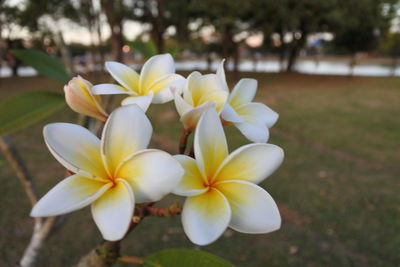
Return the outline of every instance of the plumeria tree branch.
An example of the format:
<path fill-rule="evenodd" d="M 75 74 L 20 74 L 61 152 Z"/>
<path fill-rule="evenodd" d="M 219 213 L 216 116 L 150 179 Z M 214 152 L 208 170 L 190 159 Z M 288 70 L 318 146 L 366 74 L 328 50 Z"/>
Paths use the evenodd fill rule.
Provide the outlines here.
<path fill-rule="evenodd" d="M 147 209 L 147 213 L 150 215 L 161 217 L 170 217 L 175 215 L 179 215 L 182 211 L 182 206 L 178 204 L 173 204 L 166 208 L 158 207 L 148 207 Z"/>
<path fill-rule="evenodd" d="M 111 266 L 120 259 L 120 241 L 104 241 L 81 258 L 76 266 L 79 267 L 102 267 Z M 136 215 L 132 217 L 132 221 L 128 231 L 125 236 L 125 237 L 132 231 L 142 222 L 144 218 L 151 214 L 147 211 L 154 203 L 150 201 L 149 203 L 145 203 L 137 207 L 137 211 Z"/>
<path fill-rule="evenodd" d="M 33 179 L 26 166 L 23 160 L 20 156 L 10 137 L 6 136 L 0 138 L 0 148 L 7 160 L 14 170 L 32 206 L 37 203 L 38 199 Z M 34 218 L 34 227 L 30 242 L 26 248 L 23 255 L 18 265 L 25 267 L 30 266 L 34 266 L 41 249 L 44 245 L 45 241 L 51 233 L 56 221 L 56 217 L 50 217 L 45 219 L 41 218 Z"/>
<path fill-rule="evenodd" d="M 17 177 L 21 183 L 22 186 L 32 206 L 38 201 L 38 198 L 36 192 L 35 186 L 32 178 L 25 164 L 22 159 L 19 155 L 10 137 L 6 136 L 0 138 L 0 149 L 15 172 Z"/>

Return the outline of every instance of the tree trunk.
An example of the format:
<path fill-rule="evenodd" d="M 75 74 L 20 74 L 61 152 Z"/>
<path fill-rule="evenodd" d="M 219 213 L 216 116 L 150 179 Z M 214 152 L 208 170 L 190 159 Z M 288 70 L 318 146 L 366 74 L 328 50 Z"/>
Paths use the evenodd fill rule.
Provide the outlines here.
<path fill-rule="evenodd" d="M 294 43 L 289 51 L 289 54 L 287 63 L 286 72 L 293 72 L 294 65 L 295 65 L 299 50 L 298 44 L 296 42 L 295 45 Z"/>
<path fill-rule="evenodd" d="M 233 77 L 235 81 L 238 81 L 239 79 L 239 72 L 240 54 L 240 43 L 236 43 L 232 42 L 234 47 L 233 62 Z"/>
<path fill-rule="evenodd" d="M 123 45 L 123 27 L 121 11 L 122 7 L 122 1 L 105 0 L 101 0 L 102 6 L 107 18 L 107 20 L 111 29 L 111 48 L 112 46 L 111 53 L 113 60 L 121 62 L 123 59 L 122 47 Z"/>
<path fill-rule="evenodd" d="M 280 33 L 280 41 L 281 43 L 279 51 L 279 59 L 280 71 L 282 72 L 284 71 L 285 53 L 286 55 L 287 46 L 284 41 L 284 34 L 285 34 L 282 30 Z"/>
<path fill-rule="evenodd" d="M 164 18 L 164 11 L 163 0 L 156 0 L 157 4 L 157 13 L 155 17 L 151 11 L 152 10 L 148 10 L 149 14 L 151 17 L 151 21 L 152 27 L 151 34 L 156 46 L 158 53 L 164 53 L 165 49 L 165 45 L 164 38 L 163 36 L 165 31 Z M 151 8 L 150 6 L 149 9 Z"/>
<path fill-rule="evenodd" d="M 353 52 L 350 59 L 349 64 L 349 76 L 351 79 L 354 75 L 354 69 L 356 65 L 357 61 L 357 53 L 355 52 Z"/>
<path fill-rule="evenodd" d="M 392 58 L 392 65 L 391 76 L 395 76 L 396 75 L 396 71 L 398 59 L 399 58 L 395 55 L 393 55 Z"/>

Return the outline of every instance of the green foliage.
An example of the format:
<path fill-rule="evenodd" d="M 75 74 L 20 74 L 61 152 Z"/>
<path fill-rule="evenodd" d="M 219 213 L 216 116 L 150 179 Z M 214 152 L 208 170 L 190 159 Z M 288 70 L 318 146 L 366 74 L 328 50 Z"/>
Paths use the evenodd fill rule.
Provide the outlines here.
<path fill-rule="evenodd" d="M 45 118 L 65 105 L 65 100 L 63 95 L 61 94 L 49 92 L 38 91 L 36 92 L 25 92 L 12 97 L 5 101 L 0 103 L 0 136 L 22 129 Z"/>
<path fill-rule="evenodd" d="M 185 249 L 167 249 L 155 253 L 149 256 L 145 260 L 145 266 L 152 267 L 183 267 L 187 266 L 194 267 L 201 267 L 205 266 L 210 267 L 233 267 L 235 266 L 223 259 L 204 251 Z"/>
<path fill-rule="evenodd" d="M 154 43 L 155 42 L 149 41 L 150 42 L 135 41 L 131 41 L 127 43 L 133 48 L 134 52 L 136 52 L 142 55 L 143 57 L 148 58 L 149 58 L 157 54 L 157 49 Z"/>
<path fill-rule="evenodd" d="M 34 50 L 12 50 L 12 53 L 23 62 L 23 63 L 32 67 L 39 73 L 49 78 L 65 83 L 69 81 L 70 77 L 62 63 L 58 59 L 43 52 Z"/>

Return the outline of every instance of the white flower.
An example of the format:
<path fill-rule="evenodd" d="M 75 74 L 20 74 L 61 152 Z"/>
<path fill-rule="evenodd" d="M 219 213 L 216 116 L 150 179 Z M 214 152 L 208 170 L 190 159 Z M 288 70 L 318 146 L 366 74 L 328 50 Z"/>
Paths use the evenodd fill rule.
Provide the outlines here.
<path fill-rule="evenodd" d="M 252 102 L 255 96 L 257 89 L 257 80 L 248 78 L 243 78 L 235 86 L 229 96 L 228 101 L 223 110 L 221 116 L 225 121 L 233 123 L 248 140 L 255 142 L 264 143 L 268 141 L 269 137 L 269 129 L 275 124 L 278 119 L 278 114 L 263 103 Z M 217 73 L 222 81 L 225 83 L 225 88 L 228 88 L 226 82 L 224 70 L 222 61 L 219 67 Z"/>
<path fill-rule="evenodd" d="M 276 170 L 283 160 L 284 154 L 282 149 L 272 144 L 251 144 L 242 146 L 229 155 L 225 136 L 221 122 L 214 108 L 210 108 L 202 116 L 197 126 L 194 139 L 195 159 L 182 155 L 175 156 L 181 164 L 185 171 L 182 180 L 172 193 L 187 197 L 182 211 L 182 220 L 184 231 L 192 242 L 199 245 L 206 245 L 216 240 L 225 230 L 228 226 L 237 231 L 245 233 L 266 233 L 280 229 L 281 219 L 277 206 L 271 196 L 262 188 L 256 185 L 262 181 Z"/>
<path fill-rule="evenodd" d="M 31 216 L 37 217 L 54 216 L 71 212 L 90 205 L 93 217 L 104 238 L 113 241 L 123 238 L 130 225 L 136 203 L 140 203 L 159 200 L 173 189 L 181 179 L 183 171 L 178 162 L 171 156 L 165 152 L 153 149 L 147 149 L 152 133 L 152 128 L 148 118 L 136 104 L 117 108 L 109 117 L 100 140 L 85 128 L 77 125 L 65 123 L 56 123 L 47 125 L 44 129 L 44 138 L 49 149 L 55 158 L 66 168 L 75 174 L 64 179 L 46 194 L 32 209 Z"/>
<path fill-rule="evenodd" d="M 122 101 L 122 105 L 135 104 L 139 105 L 145 112 L 151 103 L 165 103 L 173 99 L 173 95 L 171 91 L 171 87 L 180 87 L 180 84 L 184 82 L 184 79 L 181 75 L 175 74 L 175 67 L 173 59 L 170 54 L 163 54 L 151 57 L 143 66 L 140 75 L 129 67 L 121 63 L 115 62 L 106 62 L 105 67 L 111 75 L 120 85 L 110 84 L 103 84 L 95 85 L 92 89 L 93 94 L 125 94 L 129 96 Z"/>
<path fill-rule="evenodd" d="M 198 121 L 201 116 L 210 106 L 215 105 L 217 112 L 221 112 L 228 98 L 228 92 L 225 88 L 223 83 L 218 75 L 213 74 L 202 75 L 197 71 L 190 74 L 187 79 L 185 86 L 183 89 L 183 98 L 178 91 L 175 94 L 175 106 L 181 118 L 183 125 L 186 130 L 191 130 L 195 129 Z"/>
<path fill-rule="evenodd" d="M 64 87 L 66 101 L 70 108 L 76 112 L 89 116 L 93 117 L 101 121 L 106 122 L 108 115 L 105 111 L 102 106 L 102 102 L 100 97 L 92 94 L 91 89 L 93 85 L 88 81 L 84 79 L 80 76 L 78 76 L 71 79 Z"/>

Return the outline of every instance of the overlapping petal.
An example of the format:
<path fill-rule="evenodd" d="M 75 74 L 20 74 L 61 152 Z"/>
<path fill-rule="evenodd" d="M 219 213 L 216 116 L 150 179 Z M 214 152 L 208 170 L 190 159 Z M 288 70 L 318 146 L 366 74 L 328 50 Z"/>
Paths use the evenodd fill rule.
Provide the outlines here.
<path fill-rule="evenodd" d="M 103 84 L 101 84 L 93 86 L 91 90 L 93 94 L 98 95 L 105 95 L 122 94 L 135 95 L 137 94 L 133 91 L 130 91 L 123 87 L 115 84 L 105 83 Z"/>
<path fill-rule="evenodd" d="M 238 123 L 234 123 L 234 124 L 245 137 L 249 140 L 256 143 L 265 143 L 268 141 L 269 137 L 269 130 L 267 126 L 263 123 L 259 121 L 250 122 L 244 121 L 245 122 Z"/>
<path fill-rule="evenodd" d="M 181 117 L 192 109 L 193 109 L 193 106 L 185 101 L 180 94 L 176 93 L 175 92 L 174 99 L 176 108 L 178 113 Z"/>
<path fill-rule="evenodd" d="M 116 176 L 123 178 L 131 185 L 134 193 L 136 202 L 140 203 L 152 201 L 157 201 L 173 190 L 180 181 L 184 172 L 181 166 L 177 160 L 167 153 L 159 150 L 151 149 L 141 151 L 127 159 L 123 162 L 116 172 Z"/>
<path fill-rule="evenodd" d="M 140 76 L 140 94 L 144 94 L 151 89 L 152 84 L 159 79 L 175 72 L 175 67 L 173 59 L 170 54 L 164 54 L 160 55 L 157 55 L 150 58 L 143 66 Z M 160 90 L 164 88 L 160 88 Z"/>
<path fill-rule="evenodd" d="M 198 103 L 198 105 L 200 105 L 209 101 L 215 103 L 215 107 L 217 112 L 220 113 L 222 110 L 226 102 L 228 97 L 228 93 L 224 91 L 220 90 L 216 90 L 208 92 L 201 97 Z"/>
<path fill-rule="evenodd" d="M 44 196 L 43 196 L 33 208 L 30 215 L 34 217 L 43 217 L 60 215 L 80 209 L 90 204 L 104 194 L 112 185 L 111 183 L 105 183 L 76 174 L 66 178 L 60 182 L 54 187 Z"/>
<path fill-rule="evenodd" d="M 255 234 L 268 233 L 279 229 L 281 224 L 281 217 L 277 205 L 271 196 L 262 188 L 252 183 L 245 181 L 236 181 L 232 180 L 230 181 L 224 181 L 216 185 L 216 187 L 227 199 L 230 205 L 232 212 L 232 217 L 229 226 L 238 232 Z"/>
<path fill-rule="evenodd" d="M 228 155 L 228 149 L 227 145 L 224 131 L 221 122 L 217 113 L 214 108 L 210 108 L 205 111 L 200 120 L 196 129 L 194 143 L 195 157 L 200 170 L 204 177 L 213 177 L 217 169 L 222 162 Z"/>
<path fill-rule="evenodd" d="M 223 59 L 220 63 L 217 69 L 216 75 L 220 78 L 221 81 L 223 86 L 222 89 L 228 93 L 229 93 L 229 90 L 224 69 L 224 65 L 225 59 Z"/>
<path fill-rule="evenodd" d="M 100 140 L 87 129 L 78 125 L 66 123 L 54 123 L 45 126 L 43 132 L 45 141 L 50 151 L 57 160 L 65 167 L 73 172 L 88 177 L 100 179 L 107 177 L 107 173 L 102 162 L 100 152 Z"/>
<path fill-rule="evenodd" d="M 202 75 L 197 72 L 195 72 L 188 76 L 188 90 L 190 91 L 194 106 L 201 105 L 205 100 L 201 101 L 204 96 L 209 93 L 215 91 L 221 91 L 227 93 L 222 89 L 223 85 L 219 77 L 214 74 L 210 74 Z"/>
<path fill-rule="evenodd" d="M 229 102 L 232 107 L 237 108 L 244 104 L 248 104 L 249 103 L 254 99 L 256 93 L 258 81 L 257 80 L 248 78 L 243 78 L 245 79 L 242 79 L 237 83 L 233 89 L 229 98 Z"/>
<path fill-rule="evenodd" d="M 175 157 L 184 169 L 184 174 L 179 184 L 173 189 L 173 193 L 178 195 L 185 196 L 194 196 L 204 193 L 209 189 L 205 185 L 205 180 L 202 176 L 197 166 L 195 159 L 184 155 L 177 155 L 173 157 Z"/>
<path fill-rule="evenodd" d="M 124 161 L 127 157 L 138 151 L 146 148 L 149 144 L 152 133 L 152 127 L 148 119 L 140 107 L 136 105 L 126 105 L 118 108 L 111 114 L 104 128 L 101 143 L 101 150 L 104 163 L 105 162 L 109 172 L 112 176 L 120 163 Z"/>
<path fill-rule="evenodd" d="M 274 111 L 265 105 L 261 103 L 248 103 L 250 104 L 243 105 L 236 109 L 236 112 L 248 123 L 252 123 L 259 122 L 263 123 L 269 128 L 273 126 L 276 122 L 278 119 L 279 115 Z"/>
<path fill-rule="evenodd" d="M 135 202 L 134 196 L 130 186 L 127 182 L 122 179 L 116 179 L 113 187 L 108 190 L 92 204 L 91 208 L 93 217 L 95 222 L 102 234 L 104 239 L 111 241 L 119 240 L 123 238 L 127 231 L 131 222 L 134 210 Z"/>
<path fill-rule="evenodd" d="M 249 144 L 239 148 L 230 154 L 221 165 L 216 175 L 216 180 L 220 181 L 225 180 L 243 180 L 258 183 L 262 181 L 273 173 L 282 163 L 284 156 L 283 150 L 278 146 L 271 144 Z"/>
<path fill-rule="evenodd" d="M 123 64 L 122 63 L 109 61 L 105 63 L 105 66 L 107 70 L 116 81 L 124 87 L 130 91 L 132 91 L 137 92 L 139 88 L 139 76 L 134 70 L 127 66 Z"/>
<path fill-rule="evenodd" d="M 227 227 L 231 218 L 231 210 L 227 199 L 218 190 L 212 189 L 206 193 L 196 196 L 188 197 L 185 202 L 182 213 L 182 221 L 184 230 L 186 234 L 193 243 L 200 245 L 206 245 L 213 242 L 220 237 Z"/>
<path fill-rule="evenodd" d="M 221 117 L 226 121 L 236 123 L 240 123 L 244 122 L 244 119 L 229 105 L 231 104 L 226 103 L 221 113 Z"/>
<path fill-rule="evenodd" d="M 139 106 L 144 112 L 146 112 L 153 99 L 154 96 L 153 93 L 150 93 L 150 94 L 143 96 L 136 96 L 128 97 L 123 100 L 121 104 L 124 105 L 130 105 L 135 104 Z"/>

